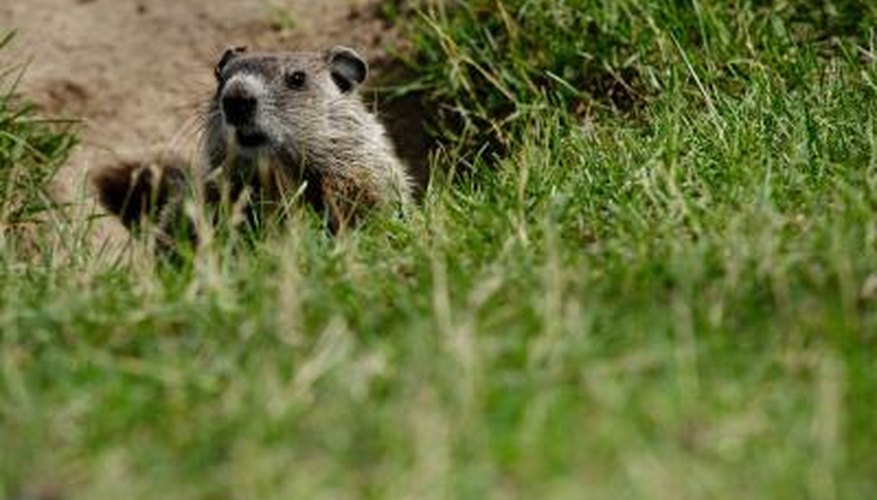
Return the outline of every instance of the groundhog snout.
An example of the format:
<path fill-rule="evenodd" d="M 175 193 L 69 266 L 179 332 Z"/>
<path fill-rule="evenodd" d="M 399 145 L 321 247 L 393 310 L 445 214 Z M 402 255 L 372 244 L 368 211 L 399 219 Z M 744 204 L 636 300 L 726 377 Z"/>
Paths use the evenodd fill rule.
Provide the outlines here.
<path fill-rule="evenodd" d="M 222 108 L 227 122 L 231 125 L 235 127 L 252 124 L 255 116 L 258 103 L 257 98 L 243 91 L 233 91 L 225 94 L 222 99 Z"/>

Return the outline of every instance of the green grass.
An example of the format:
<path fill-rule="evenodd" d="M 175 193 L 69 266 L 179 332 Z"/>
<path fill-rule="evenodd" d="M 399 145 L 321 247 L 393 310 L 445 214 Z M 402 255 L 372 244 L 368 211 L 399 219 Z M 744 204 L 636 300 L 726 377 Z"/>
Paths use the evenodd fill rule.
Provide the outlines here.
<path fill-rule="evenodd" d="M 869 498 L 877 488 L 877 260 L 877 70 L 868 27 L 875 11 L 864 2 L 821 2 L 812 10 L 771 2 L 739 2 L 729 11 L 722 2 L 555 2 L 471 0 L 458 10 L 428 11 L 411 22 L 418 82 L 441 140 L 433 160 L 436 170 L 467 174 L 437 177 L 421 208 L 406 221 L 376 218 L 359 230 L 331 240 L 307 212 L 291 222 L 288 233 L 240 250 L 218 240 L 182 272 L 159 269 L 135 247 L 119 255 L 87 244 L 90 223 L 43 227 L 38 252 L 0 240 L 0 497 L 50 489 L 70 498 L 458 498 Z M 617 74 L 635 92 L 627 105 L 606 95 L 606 74 Z"/>
<path fill-rule="evenodd" d="M 0 68 L 0 237 L 16 228 L 31 222 L 52 205 L 47 192 L 52 179 L 74 143 L 74 137 L 69 133 L 70 123 L 53 122 L 37 118 L 33 106 L 16 94 L 16 87 L 22 72 L 21 67 Z M 4 48 L 12 38 L 11 34 L 0 35 L 0 51 Z"/>

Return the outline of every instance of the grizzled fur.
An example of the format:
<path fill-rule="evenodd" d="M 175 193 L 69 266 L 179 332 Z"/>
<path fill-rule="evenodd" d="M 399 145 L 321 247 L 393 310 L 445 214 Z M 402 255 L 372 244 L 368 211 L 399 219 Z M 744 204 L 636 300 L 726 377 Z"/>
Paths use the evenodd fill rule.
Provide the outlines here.
<path fill-rule="evenodd" d="M 145 218 L 157 228 L 161 237 L 167 238 L 170 225 L 185 217 L 182 202 L 194 192 L 207 192 L 204 203 L 217 203 L 221 184 L 232 199 L 245 195 L 251 208 L 282 207 L 295 193 L 301 193 L 304 201 L 325 214 L 333 232 L 354 223 L 369 209 L 380 206 L 402 206 L 410 203 L 412 187 L 410 178 L 386 136 L 385 129 L 363 104 L 357 92 L 367 75 L 367 64 L 352 49 L 337 47 L 324 53 L 248 53 L 243 49 L 228 49 L 216 66 L 216 91 L 208 104 L 201 146 L 201 164 L 193 174 L 202 189 L 186 188 L 184 169 L 175 160 L 154 166 L 131 163 L 107 169 L 93 176 L 101 204 L 131 229 L 139 227 Z M 190 220 L 182 225 L 195 227 Z"/>

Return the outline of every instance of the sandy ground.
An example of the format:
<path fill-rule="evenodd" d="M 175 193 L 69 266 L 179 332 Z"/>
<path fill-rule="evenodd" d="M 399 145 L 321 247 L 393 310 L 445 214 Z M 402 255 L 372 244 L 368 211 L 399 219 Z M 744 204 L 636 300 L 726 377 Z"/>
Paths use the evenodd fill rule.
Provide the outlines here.
<path fill-rule="evenodd" d="M 378 17 L 374 0 L 0 0 L 0 34 L 11 28 L 17 32 L 12 45 L 0 53 L 0 68 L 13 63 L 30 62 L 19 90 L 37 103 L 46 115 L 82 119 L 81 142 L 59 177 L 58 197 L 70 199 L 84 185 L 87 171 L 112 163 L 122 156 L 135 156 L 158 150 L 170 150 L 185 154 L 191 151 L 197 139 L 197 115 L 213 88 L 212 67 L 225 47 L 242 45 L 265 50 L 323 49 L 339 44 L 354 47 L 372 61 L 383 59 L 383 47 L 395 44 L 393 29 Z"/>

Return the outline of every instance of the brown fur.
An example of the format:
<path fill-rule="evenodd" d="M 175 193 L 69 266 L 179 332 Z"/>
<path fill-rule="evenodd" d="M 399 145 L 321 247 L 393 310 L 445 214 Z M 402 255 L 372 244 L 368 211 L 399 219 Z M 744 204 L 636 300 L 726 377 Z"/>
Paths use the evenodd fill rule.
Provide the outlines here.
<path fill-rule="evenodd" d="M 367 76 L 366 63 L 352 50 L 339 47 L 323 53 L 292 53 L 248 54 L 241 48 L 227 50 L 216 67 L 217 89 L 208 105 L 202 147 L 203 162 L 194 174 L 197 182 L 207 189 L 206 203 L 217 203 L 220 184 L 228 185 L 233 199 L 247 193 L 252 199 L 251 205 L 285 207 L 289 199 L 305 183 L 303 201 L 326 214 L 330 229 L 334 232 L 356 223 L 370 209 L 381 206 L 402 206 L 410 202 L 412 186 L 407 172 L 397 157 L 383 127 L 361 102 L 357 89 Z M 99 171 L 93 178 L 101 204 L 132 230 L 138 228 L 145 218 L 155 222 L 166 235 L 173 219 L 184 218 L 181 201 L 192 193 L 185 185 L 186 175 L 179 163 L 161 163 L 154 165 L 127 161 L 120 166 Z"/>
<path fill-rule="evenodd" d="M 161 210 L 172 204 L 178 203 L 186 189 L 186 176 L 184 168 L 180 162 L 165 162 L 148 164 L 135 161 L 124 161 L 118 165 L 100 170 L 91 179 L 96 188 L 101 204 L 110 212 L 118 216 L 122 223 L 129 229 L 136 229 L 147 219 L 154 219 L 158 217 Z"/>

